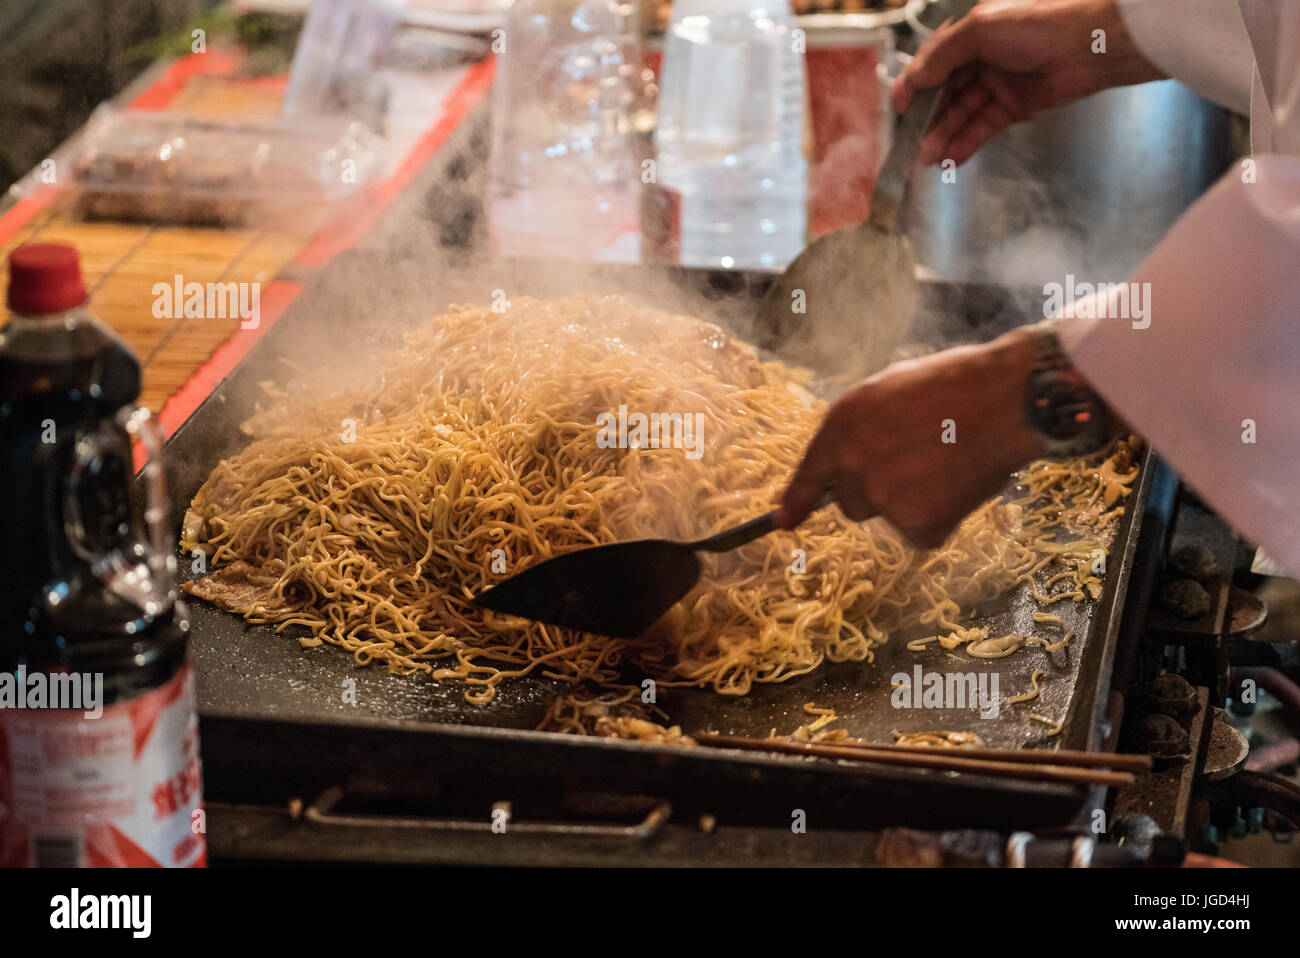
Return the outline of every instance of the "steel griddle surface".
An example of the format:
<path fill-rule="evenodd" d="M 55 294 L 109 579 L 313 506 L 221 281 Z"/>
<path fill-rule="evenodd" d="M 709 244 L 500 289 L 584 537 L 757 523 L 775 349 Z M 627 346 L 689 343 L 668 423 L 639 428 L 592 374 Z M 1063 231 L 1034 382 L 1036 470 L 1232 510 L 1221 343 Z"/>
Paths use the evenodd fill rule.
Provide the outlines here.
<path fill-rule="evenodd" d="M 1059 722 L 1071 718 L 1090 644 L 1105 642 L 1104 629 L 1094 630 L 1097 603 L 1064 601 L 1052 607 L 1079 636 L 1067 648 L 1051 653 L 1033 645 L 1002 659 L 982 660 L 934 645 L 919 653 L 907 650 L 906 639 L 925 633 L 912 630 L 894 636 L 875 652 L 876 663 L 829 664 L 813 673 L 782 683 L 756 686 L 746 697 L 726 697 L 705 689 L 660 689 L 660 704 L 685 731 L 711 729 L 741 735 L 785 734 L 816 718 L 803 710 L 804 702 L 834 708 L 841 721 L 830 727 L 847 729 L 852 735 L 888 743 L 892 731 L 913 732 L 937 729 L 974 731 L 992 747 L 1023 747 L 1054 744 L 1048 725 L 1028 717 L 1032 712 Z M 189 600 L 194 626 L 193 650 L 201 708 L 222 714 L 305 719 L 359 717 L 521 729 L 535 729 L 564 682 L 526 677 L 503 683 L 489 706 L 466 704 L 463 683 L 394 676 L 381 666 L 356 668 L 349 654 L 329 645 L 303 650 L 292 637 L 305 631 L 276 634 L 270 627 L 251 625 L 202 601 Z M 983 673 L 997 680 L 998 713 L 985 719 L 975 710 L 894 708 L 891 684 L 896 672 L 913 682 L 916 665 L 926 672 Z M 989 625 L 991 636 L 1011 632 L 1059 640 L 1062 630 L 1032 623 L 1032 614 L 1041 608 L 1021 586 L 974 621 Z M 1005 700 L 1030 688 L 1031 672 L 1043 668 L 1039 699 L 1015 706 Z M 1063 741 L 1087 748 L 1088 730 L 1072 724 Z M 348 679 L 355 683 L 355 699 L 344 699 Z"/>
<path fill-rule="evenodd" d="M 1143 496 L 1138 492 L 1116 536 L 1100 601 L 1066 601 L 1051 606 L 1079 636 L 1068 648 L 1049 655 L 1034 645 L 999 660 L 975 660 L 960 651 L 946 652 L 936 645 L 919 654 L 906 650 L 906 640 L 922 632 L 896 635 L 876 653 L 876 663 L 830 665 L 786 683 L 757 686 L 744 698 L 723 697 L 709 690 L 664 689 L 658 703 L 687 731 L 706 728 L 736 734 L 786 733 L 814 719 L 803 710 L 804 702 L 833 708 L 850 734 L 888 742 L 891 731 L 972 730 L 993 747 L 1028 747 L 1047 744 L 1084 748 L 1097 746 L 1096 704 L 1109 674 L 1115 631 Z M 375 719 L 411 723 L 527 730 L 537 727 L 562 683 L 531 677 L 505 682 L 489 706 L 466 704 L 461 683 L 391 675 L 381 666 L 357 669 L 347 653 L 329 645 L 303 650 L 292 632 L 253 625 L 195 599 L 189 602 L 194 623 L 192 644 L 201 714 L 235 719 L 340 722 Z M 300 367 L 346 355 L 357 365 L 365 355 L 380 355 L 405 321 L 428 317 L 444 302 L 475 298 L 445 288 L 440 296 L 393 291 L 391 305 L 360 300 L 349 291 L 374 285 L 358 280 L 382 268 L 394 273 L 394 265 L 355 255 L 338 263 L 321 282 L 314 284 L 168 443 L 170 489 L 178 516 L 217 461 L 247 444 L 236 427 L 250 413 L 258 382 L 285 376 L 279 357 L 291 356 Z M 923 283 L 923 314 L 915 319 L 907 340 L 932 346 L 987 339 L 1022 320 L 1001 292 Z M 927 672 L 957 671 L 997 675 L 999 707 L 996 719 L 981 719 L 975 710 L 897 709 L 891 703 L 893 674 L 911 674 L 918 663 Z M 975 622 L 990 625 L 990 635 L 1014 632 L 1057 640 L 1064 631 L 1031 623 L 1032 613 L 1041 610 L 1023 587 L 1006 596 Z M 571 280 L 563 290 L 548 289 L 544 276 L 514 275 L 508 288 L 545 296 L 574 291 Z M 1032 670 L 1045 669 L 1042 695 L 1032 703 L 1011 706 L 1005 699 L 1028 689 Z M 618 290 L 618 268 L 593 275 L 591 289 Z M 1048 738 L 1049 726 L 1028 717 L 1031 712 L 1065 723 L 1063 735 Z M 357 317 L 385 315 L 383 328 L 359 325 Z M 355 696 L 343 694 L 355 682 Z"/>

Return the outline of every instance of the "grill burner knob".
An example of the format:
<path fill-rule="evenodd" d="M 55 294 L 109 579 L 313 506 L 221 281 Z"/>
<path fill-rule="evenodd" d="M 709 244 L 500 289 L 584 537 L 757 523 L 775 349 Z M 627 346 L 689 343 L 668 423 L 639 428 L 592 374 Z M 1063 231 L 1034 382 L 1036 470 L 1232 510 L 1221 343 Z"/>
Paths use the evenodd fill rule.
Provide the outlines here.
<path fill-rule="evenodd" d="M 1190 741 L 1187 732 L 1172 718 L 1166 715 L 1149 715 L 1144 719 L 1143 728 L 1144 749 L 1152 755 L 1162 757 L 1172 757 L 1186 754 L 1189 750 Z"/>
<path fill-rule="evenodd" d="M 1167 673 L 1155 677 L 1147 687 L 1144 696 L 1151 711 L 1174 717 L 1184 717 L 1192 714 L 1196 707 L 1196 689 L 1180 675 Z"/>
<path fill-rule="evenodd" d="M 1179 575 L 1203 583 L 1214 582 L 1223 572 L 1217 560 L 1207 547 L 1200 543 L 1190 543 L 1175 550 L 1170 558 L 1170 568 Z"/>
<path fill-rule="evenodd" d="M 1182 619 L 1193 620 L 1199 619 L 1209 611 L 1211 603 L 1209 594 L 1201 584 L 1191 579 L 1177 579 L 1167 584 L 1161 592 L 1161 604 L 1166 611 Z"/>

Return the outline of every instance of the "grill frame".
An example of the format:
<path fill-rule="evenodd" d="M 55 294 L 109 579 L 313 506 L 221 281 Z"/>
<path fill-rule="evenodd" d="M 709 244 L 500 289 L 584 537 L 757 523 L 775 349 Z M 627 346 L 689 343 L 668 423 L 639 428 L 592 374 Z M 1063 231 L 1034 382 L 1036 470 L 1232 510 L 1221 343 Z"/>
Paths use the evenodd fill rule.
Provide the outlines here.
<path fill-rule="evenodd" d="M 814 806 L 821 820 L 852 828 L 925 827 L 1043 828 L 1067 824 L 1098 799 L 1086 789 L 784 756 L 661 747 L 532 731 L 560 683 L 528 677 L 505 687 L 489 710 L 467 705 L 457 687 L 394 678 L 379 669 L 356 670 L 336 648 L 301 651 L 293 640 L 196 601 L 191 606 L 207 795 L 217 800 L 276 804 L 293 795 L 308 800 L 332 787 L 373 792 L 431 813 L 458 794 L 471 804 L 528 794 L 538 801 L 538 815 L 554 814 L 564 803 L 546 798 L 577 789 L 667 798 L 680 813 L 726 806 L 730 814 L 765 823 L 795 807 Z M 484 297 L 483 270 L 431 278 L 411 261 L 374 251 L 348 253 L 330 265 L 168 442 L 169 484 L 177 517 L 217 461 L 247 443 L 236 427 L 251 412 L 256 383 L 282 373 L 281 355 L 308 356 L 323 342 L 353 352 L 381 353 L 406 323 L 429 315 L 443 303 Z M 1145 455 L 1141 476 L 1113 544 L 1103 595 L 1093 609 L 1062 736 L 1038 743 L 1096 749 L 1105 733 L 1104 709 L 1144 507 L 1154 471 Z M 915 350 L 983 340 L 1032 317 L 1032 300 L 991 286 L 922 282 L 922 308 L 907 335 Z M 715 274 L 674 268 L 600 267 L 587 270 L 578 285 L 593 290 L 660 289 L 652 303 L 727 320 L 743 314 L 771 278 L 762 274 Z M 682 720 L 738 733 L 762 734 L 774 726 L 785 732 L 809 719 L 794 704 L 812 698 L 822 705 L 830 687 L 799 685 L 798 681 L 723 704 L 713 692 L 672 690 L 668 708 L 695 695 Z M 485 272 L 512 294 L 555 295 L 579 291 L 570 272 L 561 279 L 546 264 L 495 263 Z M 1004 672 L 1014 660 L 1026 685 L 1038 658 L 1029 650 L 996 662 Z M 841 688 L 850 688 L 864 667 L 834 666 L 842 674 Z M 357 707 L 340 702 L 345 679 L 356 681 Z M 389 316 L 382 328 L 358 327 L 353 316 Z M 373 276 L 391 276 L 391 286 L 376 304 Z M 759 702 L 771 690 L 783 701 L 784 713 Z M 955 727 L 934 713 L 923 716 L 930 727 Z M 931 670 L 952 663 L 911 656 Z M 873 720 L 891 717 L 877 701 Z M 845 725 L 862 733 L 848 709 Z M 972 670 L 989 664 L 965 660 Z"/>

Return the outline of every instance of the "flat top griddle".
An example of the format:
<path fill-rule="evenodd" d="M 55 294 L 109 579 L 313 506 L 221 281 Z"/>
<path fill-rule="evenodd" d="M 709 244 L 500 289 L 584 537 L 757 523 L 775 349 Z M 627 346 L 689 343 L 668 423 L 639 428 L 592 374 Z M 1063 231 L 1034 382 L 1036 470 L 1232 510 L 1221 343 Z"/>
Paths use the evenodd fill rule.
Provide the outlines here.
<path fill-rule="evenodd" d="M 994 747 L 1098 747 L 1099 709 L 1108 680 L 1149 471 L 1145 467 L 1113 542 L 1103 593 L 1098 601 L 1062 602 L 1052 607 L 1079 636 L 1068 648 L 1052 654 L 1031 646 L 1003 659 L 978 660 L 933 646 L 920 654 L 906 650 L 906 640 L 923 632 L 896 635 L 876 652 L 875 664 L 832 664 L 790 682 L 758 686 L 743 698 L 725 697 L 705 689 L 662 689 L 658 704 L 686 731 L 705 729 L 744 735 L 784 734 L 813 720 L 804 703 L 833 708 L 851 735 L 888 743 L 891 731 L 970 730 Z M 302 748 L 317 749 L 347 728 L 383 733 L 422 730 L 499 750 L 503 742 L 564 743 L 587 761 L 632 750 L 667 751 L 661 747 L 604 740 L 579 744 L 574 737 L 534 732 L 563 683 L 538 677 L 507 681 L 487 706 L 469 705 L 460 683 L 390 675 L 384 667 L 356 668 L 347 653 L 328 645 L 304 651 L 290 629 L 281 634 L 192 599 L 193 653 L 209 768 L 239 768 L 239 755 L 212 760 L 213 730 L 233 744 L 243 728 L 299 729 Z M 257 383 L 287 378 L 286 358 L 299 368 L 346 358 L 353 368 L 383 354 L 409 322 L 426 320 L 448 302 L 483 299 L 483 279 L 462 292 L 451 280 L 434 292 L 419 265 L 357 252 L 335 263 L 292 307 L 168 443 L 169 484 L 177 517 L 218 460 L 243 448 L 249 440 L 237 430 L 261 394 Z M 561 285 L 544 267 L 515 263 L 494 265 L 498 285 L 514 293 L 547 296 L 583 291 L 640 289 L 650 302 L 728 322 L 728 313 L 742 312 L 766 283 L 762 274 L 693 274 L 689 271 L 600 268 L 578 283 L 568 274 Z M 961 342 L 983 341 L 1026 319 L 1026 311 L 1003 289 L 922 282 L 922 308 L 912 325 L 903 350 L 916 353 Z M 998 674 L 1000 707 L 997 719 L 983 719 L 973 710 L 894 708 L 890 678 L 899 671 L 911 677 L 916 664 L 927 670 Z M 984 609 L 976 623 L 990 625 L 992 636 L 1010 632 L 1056 638 L 1064 632 L 1031 623 L 1038 606 L 1023 586 Z M 736 767 L 796 768 L 808 761 L 787 756 L 727 758 Z M 1028 689 L 1033 669 L 1047 672 L 1041 695 L 1032 703 L 1010 706 L 1005 698 Z M 903 781 L 939 781 L 933 774 L 855 765 L 867 774 Z M 997 790 L 1061 799 L 1064 787 L 998 783 Z M 1063 723 L 1061 734 L 1048 738 L 1049 726 L 1028 717 L 1033 712 Z M 390 280 L 377 294 L 372 278 L 378 274 Z M 345 679 L 355 684 L 355 695 L 344 696 Z M 182 578 L 192 577 L 183 556 Z M 677 756 L 672 763 L 702 760 Z"/>

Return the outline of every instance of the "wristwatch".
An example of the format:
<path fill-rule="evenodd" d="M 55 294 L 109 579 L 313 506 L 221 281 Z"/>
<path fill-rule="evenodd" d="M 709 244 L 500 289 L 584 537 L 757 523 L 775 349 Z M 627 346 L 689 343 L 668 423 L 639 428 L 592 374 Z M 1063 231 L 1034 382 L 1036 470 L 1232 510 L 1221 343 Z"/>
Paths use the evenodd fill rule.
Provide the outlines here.
<path fill-rule="evenodd" d="M 1103 448 L 1109 437 L 1109 423 L 1105 405 L 1069 361 L 1062 348 L 1054 324 L 1047 322 L 1036 325 L 1034 359 L 1027 382 L 1025 412 L 1028 425 L 1041 438 L 1048 457 L 1059 458 L 1089 454 Z"/>

